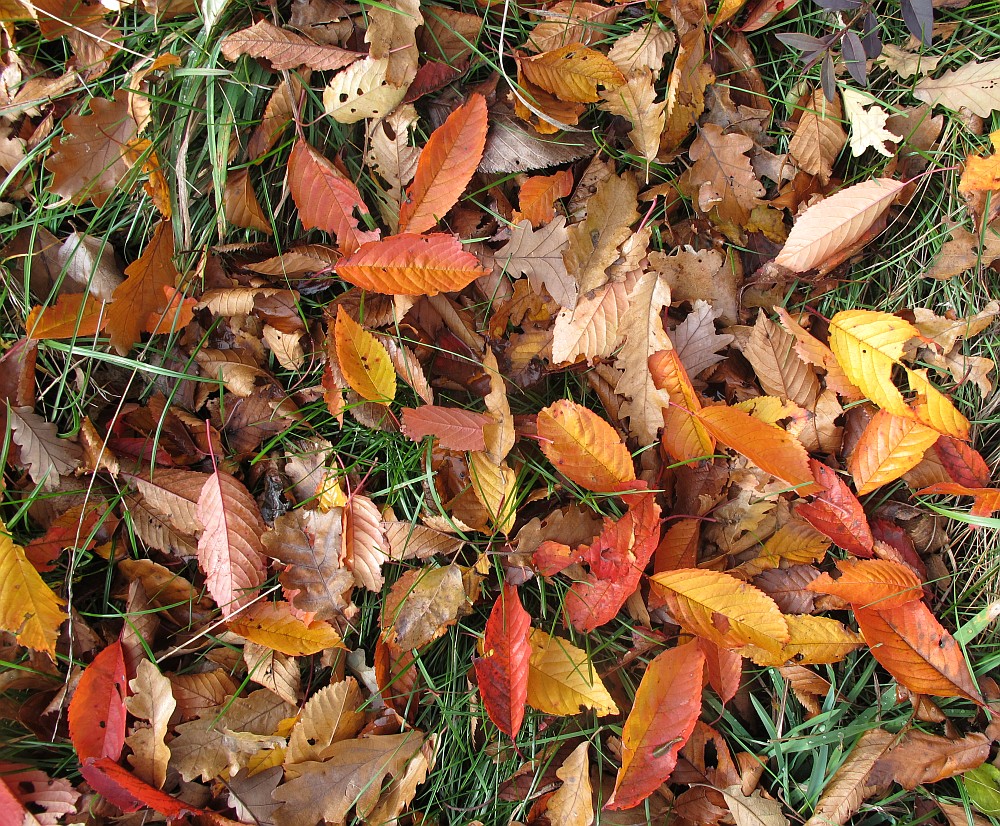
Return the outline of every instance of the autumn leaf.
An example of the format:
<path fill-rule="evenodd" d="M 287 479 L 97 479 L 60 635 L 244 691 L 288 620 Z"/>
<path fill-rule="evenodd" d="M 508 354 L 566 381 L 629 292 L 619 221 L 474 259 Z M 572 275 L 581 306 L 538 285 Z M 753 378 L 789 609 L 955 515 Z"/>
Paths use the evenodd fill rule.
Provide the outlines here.
<path fill-rule="evenodd" d="M 265 530 L 258 506 L 245 487 L 230 475 L 217 470 L 205 481 L 197 502 L 197 518 L 205 528 L 198 541 L 198 560 L 206 576 L 206 586 L 225 617 L 229 617 L 240 608 L 249 604 L 255 597 L 265 578 L 266 560 L 260 538 Z"/>
<path fill-rule="evenodd" d="M 55 425 L 45 420 L 29 407 L 12 407 L 8 405 L 7 416 L 13 441 L 20 447 L 20 461 L 27 466 L 31 479 L 45 490 L 59 490 L 61 476 L 72 474 L 80 462 L 82 450 L 76 442 L 59 436 Z"/>
<path fill-rule="evenodd" d="M 32 340 L 93 337 L 107 326 L 107 309 L 105 303 L 87 293 L 64 293 L 59 295 L 55 302 L 49 305 L 40 305 L 33 307 L 25 322 L 26 336 Z"/>
<path fill-rule="evenodd" d="M 435 436 L 442 447 L 449 450 L 464 451 L 481 451 L 486 449 L 484 427 L 495 422 L 491 416 L 459 408 L 431 405 L 425 405 L 419 408 L 402 408 L 402 433 L 417 443 L 429 435 Z"/>
<path fill-rule="evenodd" d="M 923 599 L 923 585 L 910 568 L 887 559 L 876 559 L 858 560 L 847 559 L 836 562 L 841 575 L 835 580 L 827 573 L 823 573 L 805 587 L 810 591 L 838 596 L 850 604 L 879 611 L 900 606 L 914 600 Z"/>
<path fill-rule="evenodd" d="M 857 741 L 847 757 L 824 788 L 812 816 L 807 820 L 805 826 L 827 826 L 846 823 L 869 795 L 874 793 L 875 789 L 866 783 L 873 767 L 896 741 L 896 736 L 881 728 L 875 728 L 864 732 Z"/>
<path fill-rule="evenodd" d="M 475 173 L 484 149 L 488 124 L 488 110 L 483 95 L 473 94 L 466 103 L 453 111 L 442 125 L 432 133 L 419 158 L 413 182 L 407 191 L 407 201 L 401 205 L 399 215 L 400 232 L 419 233 L 432 229 L 456 202 Z"/>
<path fill-rule="evenodd" d="M 555 220 L 554 202 L 569 195 L 572 190 L 573 182 L 572 171 L 562 170 L 549 176 L 532 176 L 523 182 L 519 191 L 519 213 L 515 215 L 515 219 L 523 218 L 529 221 L 532 227 L 536 228 Z"/>
<path fill-rule="evenodd" d="M 872 557 L 874 539 L 862 506 L 833 469 L 810 458 L 809 463 L 817 483 L 822 489 L 813 501 L 797 504 L 795 513 L 847 551 L 861 557 Z"/>
<path fill-rule="evenodd" d="M 81 767 L 81 772 L 93 789 L 124 812 L 134 812 L 144 808 L 149 808 L 164 815 L 169 819 L 179 819 L 189 815 L 204 814 L 200 809 L 162 792 L 138 778 L 108 757 L 100 758 L 88 758 Z"/>
<path fill-rule="evenodd" d="M 625 78 L 617 67 L 604 55 L 578 43 L 571 43 L 532 57 L 518 59 L 518 66 L 528 80 L 564 101 L 585 103 L 598 101 L 597 85 L 607 88 L 615 88 L 625 83 Z"/>
<path fill-rule="evenodd" d="M 780 667 L 790 662 L 802 665 L 825 664 L 840 662 L 851 652 L 861 647 L 865 641 L 861 635 L 848 629 L 840 622 L 829 617 L 806 615 L 789 615 L 785 617 L 789 631 L 789 640 L 778 653 L 763 650 L 751 645 L 740 649 L 741 654 L 760 666 Z"/>
<path fill-rule="evenodd" d="M 885 410 L 878 410 L 862 433 L 849 458 L 848 467 L 859 495 L 869 493 L 903 476 L 917 465 L 932 445 L 939 441 L 938 432 L 910 418 L 897 416 Z"/>
<path fill-rule="evenodd" d="M 112 761 L 118 759 L 125 743 L 127 682 L 121 643 L 116 641 L 104 648 L 84 670 L 69 706 L 68 719 L 71 740 L 81 762 L 91 758 L 109 757 Z"/>
<path fill-rule="evenodd" d="M 359 215 L 361 220 L 370 214 L 356 185 L 342 174 L 332 163 L 304 140 L 299 139 L 293 148 L 288 161 L 288 187 L 299 213 L 299 218 L 305 230 L 318 228 L 335 236 L 340 250 L 346 254 L 354 253 L 362 244 L 378 240 L 378 230 L 364 231 L 359 228 Z"/>
<path fill-rule="evenodd" d="M 706 425 L 696 416 L 703 407 L 675 349 L 655 352 L 648 360 L 649 371 L 656 386 L 667 392 L 670 404 L 662 410 L 664 424 L 661 440 L 668 454 L 678 461 L 693 462 L 711 456 L 715 450 L 715 440 Z"/>
<path fill-rule="evenodd" d="M 531 651 L 528 639 L 531 618 L 521 605 L 516 586 L 506 584 L 496 602 L 488 620 L 482 644 L 483 656 L 474 660 L 475 672 L 485 710 L 495 725 L 511 739 L 516 738 L 522 724 L 527 697 L 528 667 Z"/>
<path fill-rule="evenodd" d="M 579 744 L 556 771 L 556 775 L 562 782 L 562 786 L 548 799 L 546 813 L 550 821 L 568 826 L 591 826 L 594 816 L 593 792 L 590 778 L 589 743 L 585 741 Z"/>
<path fill-rule="evenodd" d="M 777 653 L 790 640 L 787 622 L 773 600 L 763 592 L 727 573 L 698 569 L 680 569 L 653 575 L 651 581 L 654 592 L 676 621 L 688 632 L 705 638 L 724 648 L 738 648 L 751 643 L 766 651 Z"/>
<path fill-rule="evenodd" d="M 447 628 L 455 623 L 467 600 L 461 569 L 458 565 L 453 564 L 444 566 L 410 570 L 397 580 L 385 601 L 382 611 L 382 626 L 385 637 L 397 647 L 405 650 L 418 649 L 444 634 Z"/>
<path fill-rule="evenodd" d="M 605 687 L 586 653 L 562 638 L 551 636 L 539 629 L 531 629 L 528 640 L 531 647 L 527 688 L 527 703 L 538 711 L 563 716 L 578 714 L 582 709 L 593 709 L 599 717 L 618 713 L 618 708 Z"/>
<path fill-rule="evenodd" d="M 138 777 L 155 788 L 162 788 L 165 782 L 170 752 L 165 740 L 170 719 L 176 707 L 169 679 L 161 673 L 155 664 L 149 660 L 143 659 L 136 668 L 136 676 L 129 682 L 130 694 L 125 704 L 130 714 L 147 723 L 137 726 L 124 740 L 132 752 L 128 759 Z"/>
<path fill-rule="evenodd" d="M 356 252 L 339 263 L 336 268 L 337 274 L 353 284 L 364 289 L 383 294 L 428 295 L 461 290 L 478 277 L 488 274 L 475 256 L 463 250 L 460 241 L 448 234 L 415 235 L 401 234 L 378 241 L 366 243 Z"/>
<path fill-rule="evenodd" d="M 359 324 L 341 307 L 337 313 L 334 335 L 338 362 L 342 373 L 350 386 L 363 398 L 370 401 L 389 402 L 396 397 L 396 375 L 385 347 L 369 332 Z"/>
<path fill-rule="evenodd" d="M 535 290 L 541 294 L 543 287 L 562 307 L 570 309 L 577 306 L 578 288 L 576 282 L 569 275 L 561 252 L 568 247 L 569 239 L 563 216 L 558 216 L 539 229 L 533 231 L 528 221 L 520 221 L 511 231 L 511 238 L 494 256 L 495 265 L 500 271 L 524 275 Z M 568 360 L 568 355 L 553 356 L 559 361 Z"/>
<path fill-rule="evenodd" d="M 631 454 L 610 425 L 590 410 L 568 400 L 559 400 L 538 413 L 537 430 L 542 450 L 557 469 L 573 482 L 595 492 L 622 490 L 623 485 L 636 479 Z"/>
<path fill-rule="evenodd" d="M 833 172 L 833 163 L 847 142 L 847 136 L 842 127 L 842 113 L 839 95 L 834 94 L 832 102 L 827 99 L 823 89 L 815 89 L 806 103 L 797 127 L 789 143 L 789 154 L 804 172 L 818 176 L 823 183 L 828 182 Z"/>
<path fill-rule="evenodd" d="M 339 634 L 326 622 L 317 620 L 307 623 L 292 614 L 289 603 L 258 602 L 233 617 L 227 624 L 230 630 L 246 639 L 289 656 L 311 655 L 329 648 L 344 648 Z"/>
<path fill-rule="evenodd" d="M 221 41 L 221 52 L 228 61 L 235 61 L 241 54 L 268 60 L 275 70 L 297 69 L 304 66 L 320 71 L 329 71 L 344 68 L 362 57 L 361 53 L 349 51 L 331 45 L 321 45 L 300 34 L 277 26 L 266 20 L 260 20 L 251 27 L 230 34 Z"/>
<path fill-rule="evenodd" d="M 765 192 L 764 187 L 757 179 L 746 153 L 753 148 L 753 139 L 741 134 L 727 134 L 716 124 L 706 124 L 699 132 L 689 151 L 689 156 L 694 163 L 688 174 L 693 185 L 697 187 L 697 207 L 702 214 L 714 211 L 724 223 L 736 227 L 745 225 L 753 209 L 762 203 L 761 198 Z"/>
<path fill-rule="evenodd" d="M 1000 60 L 981 62 L 970 61 L 953 70 L 946 71 L 939 79 L 924 77 L 917 83 L 913 93 L 915 97 L 931 105 L 941 105 L 956 112 L 964 107 L 980 117 L 989 117 L 992 111 L 1000 109 Z"/>
<path fill-rule="evenodd" d="M 26 558 L 24 549 L 13 541 L 5 525 L 0 521 L 0 629 L 15 635 L 18 643 L 34 650 L 45 652 L 55 661 L 55 646 L 60 626 L 67 616 L 61 609 L 63 603 L 42 579 Z"/>
<path fill-rule="evenodd" d="M 859 628 L 877 661 L 902 685 L 916 693 L 947 697 L 960 696 L 981 704 L 982 697 L 971 675 L 962 650 L 951 634 L 946 631 L 923 602 L 914 600 L 895 607 L 882 609 L 855 606 L 854 611 Z"/>
<path fill-rule="evenodd" d="M 305 704 L 289 737 L 284 763 L 289 766 L 310 761 L 322 761 L 329 757 L 335 743 L 353 738 L 359 733 L 365 722 L 364 712 L 360 710 L 364 702 L 358 683 L 353 677 L 347 677 L 344 681 L 334 682 L 316 691 Z"/>
<path fill-rule="evenodd" d="M 987 487 L 969 488 L 955 483 L 939 482 L 917 491 L 917 495 L 934 495 L 938 494 L 962 496 L 970 496 L 975 499 L 970 510 L 971 516 L 988 517 L 1000 509 L 1000 489 Z"/>

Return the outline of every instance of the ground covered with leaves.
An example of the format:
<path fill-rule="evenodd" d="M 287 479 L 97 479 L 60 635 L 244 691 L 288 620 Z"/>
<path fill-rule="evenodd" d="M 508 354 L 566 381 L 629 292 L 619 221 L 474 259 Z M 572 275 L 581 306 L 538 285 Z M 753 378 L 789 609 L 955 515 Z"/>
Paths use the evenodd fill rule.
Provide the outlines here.
<path fill-rule="evenodd" d="M 997 617 L 1000 427 L 995 381 L 1000 253 L 1000 16 L 995 0 L 669 0 L 650 3 L 296 0 L 271 4 L 191 0 L 0 0 L 0 185 L 2 294 L 0 552 L 0 825 L 79 823 L 416 824 L 983 824 L 999 814 Z"/>

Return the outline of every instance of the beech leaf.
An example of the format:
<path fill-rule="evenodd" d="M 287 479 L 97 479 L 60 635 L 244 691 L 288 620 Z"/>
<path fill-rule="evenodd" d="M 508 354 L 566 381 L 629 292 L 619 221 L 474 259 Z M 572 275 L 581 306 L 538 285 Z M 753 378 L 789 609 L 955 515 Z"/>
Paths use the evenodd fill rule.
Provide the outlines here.
<path fill-rule="evenodd" d="M 594 668 L 587 654 L 564 639 L 552 636 L 538 629 L 532 629 L 528 637 L 531 648 L 527 689 L 527 703 L 540 712 L 564 716 L 577 714 L 584 709 L 593 709 L 599 717 L 618 713 L 618 708 Z"/>
<path fill-rule="evenodd" d="M 31 479 L 45 490 L 57 490 L 60 485 L 60 476 L 71 474 L 78 465 L 83 452 L 78 444 L 68 439 L 60 438 L 55 425 L 46 421 L 29 407 L 7 407 L 7 415 L 13 440 L 20 447 L 21 460 L 27 467 Z"/>
<path fill-rule="evenodd" d="M 221 43 L 222 55 L 232 62 L 242 55 L 267 59 L 275 70 L 296 69 L 305 66 L 320 71 L 329 71 L 344 68 L 363 56 L 359 53 L 327 45 L 320 45 L 300 34 L 277 26 L 266 20 L 260 20 L 251 27 L 229 34 Z"/>
<path fill-rule="evenodd" d="M 418 442 L 428 435 L 436 437 L 440 446 L 448 450 L 465 451 L 481 451 L 486 449 L 484 427 L 495 422 L 492 416 L 458 408 L 430 405 L 425 405 L 418 408 L 402 408 L 402 432 L 413 441 Z"/>

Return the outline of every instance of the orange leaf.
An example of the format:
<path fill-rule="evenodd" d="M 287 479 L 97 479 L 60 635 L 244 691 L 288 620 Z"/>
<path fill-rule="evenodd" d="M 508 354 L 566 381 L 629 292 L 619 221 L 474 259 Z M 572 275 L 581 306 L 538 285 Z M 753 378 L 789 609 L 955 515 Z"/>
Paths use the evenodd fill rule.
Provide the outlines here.
<path fill-rule="evenodd" d="M 117 641 L 102 650 L 87 667 L 81 676 L 68 710 L 68 720 L 71 740 L 81 763 L 88 758 L 108 757 L 113 760 L 118 760 L 124 745 L 126 720 L 125 698 L 127 691 L 124 657 L 121 643 Z"/>
<path fill-rule="evenodd" d="M 242 483 L 230 475 L 217 471 L 205 481 L 197 502 L 197 517 L 205 528 L 198 542 L 199 563 L 206 575 L 207 588 L 226 618 L 239 608 L 248 604 L 253 600 L 265 578 L 266 560 L 260 538 L 266 529 L 256 502 Z"/>
<path fill-rule="evenodd" d="M 361 231 L 355 212 L 365 217 L 369 212 L 356 185 L 341 174 L 331 162 L 303 140 L 299 139 L 291 152 L 288 165 L 288 186 L 299 212 L 300 221 L 305 229 L 318 228 L 335 236 L 339 247 L 346 255 L 355 252 L 363 243 L 379 240 L 379 231 Z"/>
<path fill-rule="evenodd" d="M 621 485 L 635 480 L 634 466 L 629 451 L 612 427 L 603 419 L 588 409 L 574 402 L 563 399 L 540 411 L 537 418 L 537 431 L 543 453 L 561 473 L 580 486 L 595 492 L 613 492 L 621 489 Z"/>
<path fill-rule="evenodd" d="M 881 559 L 859 560 L 848 559 L 836 562 L 841 574 L 835 581 L 828 573 L 824 573 L 805 586 L 809 591 L 837 596 L 854 605 L 879 611 L 896 607 L 923 597 L 922 583 L 911 569 L 893 561 Z"/>
<path fill-rule="evenodd" d="M 164 286 L 163 290 L 166 300 L 166 307 L 162 310 L 149 314 L 143 330 L 151 334 L 164 333 L 174 330 L 178 330 L 188 325 L 193 318 L 194 308 L 197 303 L 194 298 L 185 298 L 181 291 L 172 286 Z"/>
<path fill-rule="evenodd" d="M 337 357 L 341 371 L 349 385 L 363 398 L 369 401 L 389 402 L 395 398 L 396 388 L 396 376 L 389 356 L 383 345 L 369 332 L 359 324 L 341 306 L 338 310 L 335 326 L 335 340 Z"/>
<path fill-rule="evenodd" d="M 901 477 L 919 463 L 925 453 L 938 439 L 938 432 L 911 419 L 895 415 L 885 410 L 878 410 L 858 439 L 847 465 L 860 496 Z"/>
<path fill-rule="evenodd" d="M 140 257 L 126 268 L 125 273 L 127 277 L 114 291 L 107 324 L 112 344 L 121 356 L 127 353 L 140 337 L 142 329 L 151 313 L 160 313 L 166 304 L 164 287 L 175 287 L 179 274 L 173 262 L 174 250 L 173 230 L 170 221 L 161 221 L 157 225 L 153 235 Z"/>
<path fill-rule="evenodd" d="M 517 587 L 507 583 L 497 600 L 487 622 L 482 646 L 483 656 L 474 661 L 476 676 L 485 709 L 489 717 L 502 732 L 514 739 L 519 731 L 524 718 L 531 647 L 528 640 L 531 618 L 522 606 L 518 594 Z"/>
<path fill-rule="evenodd" d="M 61 294 L 53 305 L 40 305 L 33 308 L 29 314 L 25 324 L 27 338 L 32 340 L 86 337 L 93 336 L 102 331 L 107 323 L 107 314 L 104 310 L 104 303 L 88 293 Z"/>
<path fill-rule="evenodd" d="M 993 132 L 990 137 L 994 150 L 994 155 L 985 158 L 971 155 L 967 157 L 965 168 L 962 173 L 959 186 L 959 192 L 963 193 L 1000 191 L 1000 130 Z"/>
<path fill-rule="evenodd" d="M 308 623 L 293 615 L 291 605 L 287 602 L 280 601 L 275 603 L 267 602 L 256 603 L 233 617 L 228 624 L 230 630 L 251 641 L 288 656 L 300 656 L 314 654 L 329 648 L 344 648 L 341 637 L 329 623 L 322 621 L 315 621 Z"/>
<path fill-rule="evenodd" d="M 716 406 L 700 410 L 696 415 L 715 439 L 745 456 L 763 470 L 795 487 L 799 495 L 814 493 L 818 488 L 809 469 L 807 453 L 799 441 L 781 428 L 766 423 L 736 408 L 724 406 Z"/>
<path fill-rule="evenodd" d="M 448 450 L 465 451 L 482 451 L 486 449 L 486 444 L 484 428 L 488 425 L 496 423 L 492 416 L 463 409 L 434 405 L 425 405 L 418 408 L 402 408 L 402 432 L 413 441 L 418 442 L 428 435 L 436 436 L 441 447 Z"/>
<path fill-rule="evenodd" d="M 365 244 L 357 251 L 337 264 L 335 272 L 347 281 L 363 289 L 384 294 L 423 295 L 432 296 L 441 292 L 460 291 L 475 279 L 488 273 L 480 264 L 476 256 L 464 250 L 456 238 L 447 234 L 438 233 L 426 235 L 402 234 Z"/>
<path fill-rule="evenodd" d="M 553 220 L 555 216 L 554 201 L 569 195 L 573 185 L 573 176 L 571 170 L 562 170 L 550 176 L 532 176 L 522 184 L 519 194 L 519 215 L 515 215 L 515 224 L 521 218 L 527 219 L 536 228 Z"/>
<path fill-rule="evenodd" d="M 565 600 L 566 612 L 571 624 L 579 632 L 586 633 L 613 619 L 627 600 L 638 588 L 639 580 L 655 549 L 659 538 L 659 508 L 652 493 L 641 494 L 622 518 L 616 521 L 606 520 L 603 531 L 582 555 L 582 560 L 591 568 L 586 578 L 576 578 Z"/>
<path fill-rule="evenodd" d="M 875 658 L 899 683 L 913 692 L 937 696 L 961 696 L 982 704 L 982 697 L 969 671 L 962 649 L 922 601 L 915 600 L 894 608 L 882 610 L 856 607 L 854 611 L 859 627 Z"/>
<path fill-rule="evenodd" d="M 605 807 L 609 809 L 627 809 L 638 805 L 668 780 L 677 762 L 678 753 L 691 736 L 701 711 L 701 698 L 705 657 L 696 640 L 661 653 L 651 662 L 644 673 L 622 733 L 622 764 L 617 776 L 614 792 Z"/>
<path fill-rule="evenodd" d="M 938 482 L 916 492 L 920 495 L 927 495 L 938 494 L 974 497 L 974 502 L 969 513 L 974 516 L 987 517 L 1000 509 L 1000 489 L 983 487 L 975 488 L 969 488 L 954 483 Z"/>
<path fill-rule="evenodd" d="M 967 487 L 986 487 L 991 479 L 991 471 L 980 453 L 964 442 L 949 436 L 941 436 L 934 445 L 935 450 L 940 461 L 951 480 Z"/>
<path fill-rule="evenodd" d="M 663 409 L 664 427 L 661 438 L 664 448 L 671 457 L 680 462 L 693 462 L 712 455 L 715 449 L 715 440 L 697 416 L 702 406 L 676 350 L 667 350 L 654 353 L 647 361 L 656 388 L 666 390 L 670 398 L 670 405 Z"/>
<path fill-rule="evenodd" d="M 809 463 L 817 482 L 822 488 L 813 502 L 801 503 L 795 509 L 795 513 L 832 540 L 840 547 L 857 556 L 869 558 L 873 555 L 874 539 L 861 503 L 851 492 L 835 471 L 826 465 L 811 459 Z"/>
<path fill-rule="evenodd" d="M 653 570 L 657 573 L 683 568 L 692 568 L 697 565 L 701 526 L 701 520 L 692 518 L 676 520 L 665 532 L 655 552 Z"/>
<path fill-rule="evenodd" d="M 271 236 L 272 232 L 271 225 L 262 209 L 254 191 L 248 168 L 231 171 L 227 176 L 222 200 L 224 213 L 228 222 L 234 226 L 259 231 Z"/>
<path fill-rule="evenodd" d="M 597 89 L 598 84 L 613 89 L 625 83 L 625 77 L 615 64 L 606 56 L 579 43 L 571 43 L 529 58 L 518 59 L 518 66 L 528 80 L 566 102 L 593 103 L 599 100 Z"/>
<path fill-rule="evenodd" d="M 421 153 L 413 181 L 407 191 L 407 202 L 401 205 L 399 215 L 399 228 L 401 232 L 421 233 L 434 227 L 456 202 L 475 173 L 483 154 L 488 126 L 488 113 L 485 98 L 479 94 L 473 94 L 466 103 L 452 112 L 443 124 L 434 131 Z"/>

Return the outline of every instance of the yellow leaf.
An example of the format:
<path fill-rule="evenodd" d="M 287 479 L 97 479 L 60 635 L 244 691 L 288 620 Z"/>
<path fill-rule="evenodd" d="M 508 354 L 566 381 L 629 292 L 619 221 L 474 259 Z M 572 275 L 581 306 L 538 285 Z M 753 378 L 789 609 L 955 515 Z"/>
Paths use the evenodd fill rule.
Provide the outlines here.
<path fill-rule="evenodd" d="M 939 438 L 938 432 L 917 422 L 911 418 L 895 416 L 884 410 L 879 410 L 862 433 L 850 457 L 848 467 L 856 486 L 858 495 L 866 494 L 901 477 L 918 464 L 926 452 Z"/>
<path fill-rule="evenodd" d="M 740 653 L 761 666 L 781 667 L 790 661 L 800 665 L 834 663 L 843 660 L 847 654 L 863 645 L 865 639 L 858 633 L 847 629 L 842 623 L 827 617 L 807 615 L 785 615 L 791 639 L 777 654 L 752 645 L 741 649 Z"/>
<path fill-rule="evenodd" d="M 702 406 L 676 350 L 662 350 L 649 357 L 648 364 L 655 386 L 666 391 L 671 403 L 663 409 L 664 426 L 661 439 L 664 447 L 673 459 L 680 462 L 695 462 L 713 454 L 715 449 L 715 442 L 703 423 L 695 416 Z"/>
<path fill-rule="evenodd" d="M 44 582 L 41 577 L 28 561 L 23 548 L 14 543 L 3 522 L 0 522 L 0 629 L 14 633 L 18 643 L 34 650 L 45 652 L 55 661 L 55 645 L 60 625 L 68 615 L 59 608 L 63 603 Z"/>
<path fill-rule="evenodd" d="M 986 192 L 1000 190 L 1000 129 L 991 133 L 990 138 L 994 148 L 994 154 L 986 158 L 974 156 L 969 156 L 959 184 L 959 191 L 964 193 L 982 191 Z"/>
<path fill-rule="evenodd" d="M 529 638 L 531 653 L 529 661 L 528 690 L 527 703 L 544 714 L 571 715 L 579 713 L 583 709 L 593 709 L 600 716 L 619 713 L 618 708 L 605 687 L 585 652 L 561 638 L 551 636 L 538 629 L 532 629 Z"/>
<path fill-rule="evenodd" d="M 487 511 L 495 529 L 507 536 L 512 529 L 516 515 L 515 499 L 516 483 L 516 474 L 503 462 L 497 464 L 486 451 L 476 451 L 469 454 L 469 464 L 473 487 L 477 497 Z"/>
<path fill-rule="evenodd" d="M 344 648 L 343 644 L 336 630 L 326 622 L 316 621 L 308 625 L 291 614 L 289 603 L 258 603 L 231 619 L 228 624 L 230 630 L 249 640 L 290 656 L 310 655 L 333 647 Z"/>
<path fill-rule="evenodd" d="M 654 592 L 661 597 L 671 615 L 686 631 L 705 638 L 723 648 L 739 648 L 751 644 L 777 655 L 790 638 L 789 629 L 785 618 L 772 598 L 755 587 L 726 573 L 699 569 L 680 569 L 654 575 L 651 579 Z"/>
<path fill-rule="evenodd" d="M 340 307 L 335 324 L 335 340 L 337 356 L 344 377 L 350 386 L 363 398 L 369 401 L 391 402 L 395 397 L 396 387 L 396 375 L 388 353 L 383 345 Z"/>
<path fill-rule="evenodd" d="M 555 467 L 569 479 L 589 490 L 597 492 L 614 491 L 636 478 L 631 456 L 627 448 L 612 427 L 598 415 L 574 402 L 563 399 L 540 411 L 537 418 L 537 430 L 542 450 Z"/>
<path fill-rule="evenodd" d="M 625 77 L 617 67 L 604 55 L 578 43 L 572 43 L 536 56 L 519 60 L 519 65 L 528 80 L 564 101 L 583 103 L 593 103 L 599 100 L 597 89 L 598 84 L 610 89 L 625 84 Z"/>

